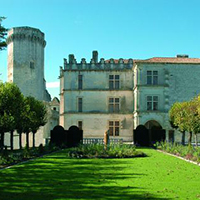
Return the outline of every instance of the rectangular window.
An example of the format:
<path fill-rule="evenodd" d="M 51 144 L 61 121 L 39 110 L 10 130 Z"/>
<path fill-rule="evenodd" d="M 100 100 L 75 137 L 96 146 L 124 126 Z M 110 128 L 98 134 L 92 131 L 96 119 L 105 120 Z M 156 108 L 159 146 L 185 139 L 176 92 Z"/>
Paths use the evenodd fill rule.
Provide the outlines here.
<path fill-rule="evenodd" d="M 157 85 L 158 83 L 158 71 L 153 71 L 153 85 Z"/>
<path fill-rule="evenodd" d="M 120 75 L 109 75 L 109 89 L 112 89 L 110 90 L 115 89 L 119 89 L 120 85 L 119 83 L 120 81 Z"/>
<path fill-rule="evenodd" d="M 109 135 L 112 136 L 119 136 L 119 121 L 109 121 Z"/>
<path fill-rule="evenodd" d="M 147 71 L 147 85 L 157 85 L 158 83 L 158 71 Z"/>
<path fill-rule="evenodd" d="M 158 96 L 147 96 L 147 110 L 154 110 L 154 111 L 158 110 Z"/>
<path fill-rule="evenodd" d="M 152 84 L 152 71 L 147 71 L 147 84 L 150 85 Z"/>
<path fill-rule="evenodd" d="M 32 60 L 30 63 L 30 68 L 33 69 L 34 69 L 34 62 Z"/>
<path fill-rule="evenodd" d="M 78 121 L 78 127 L 81 131 L 82 130 L 83 122 L 82 121 Z"/>
<path fill-rule="evenodd" d="M 152 96 L 147 96 L 147 110 L 152 110 Z"/>
<path fill-rule="evenodd" d="M 83 86 L 82 81 L 83 83 L 82 75 L 79 74 L 78 77 L 78 89 L 83 89 Z"/>
<path fill-rule="evenodd" d="M 115 75 L 115 89 L 119 89 L 119 83 L 120 79 L 119 81 L 120 77 L 119 75 Z"/>
<path fill-rule="evenodd" d="M 158 110 L 158 96 L 153 96 L 153 110 Z"/>
<path fill-rule="evenodd" d="M 78 112 L 82 112 L 82 105 L 83 101 L 82 98 L 78 98 Z"/>
<path fill-rule="evenodd" d="M 118 113 L 119 111 L 119 105 L 120 101 L 119 103 L 119 98 L 109 98 L 109 112 L 112 113 Z"/>
<path fill-rule="evenodd" d="M 114 89 L 114 75 L 109 75 L 109 89 Z"/>

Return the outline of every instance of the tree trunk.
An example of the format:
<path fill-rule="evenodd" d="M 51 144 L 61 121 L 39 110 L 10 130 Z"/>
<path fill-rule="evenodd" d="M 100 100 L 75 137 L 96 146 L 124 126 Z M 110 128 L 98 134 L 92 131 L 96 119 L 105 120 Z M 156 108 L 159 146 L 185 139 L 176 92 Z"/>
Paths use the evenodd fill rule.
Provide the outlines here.
<path fill-rule="evenodd" d="M 195 134 L 195 142 L 197 148 L 198 146 L 198 141 L 197 134 Z"/>
<path fill-rule="evenodd" d="M 1 133 L 0 145 L 0 149 L 3 150 L 4 144 L 4 133 Z"/>
<path fill-rule="evenodd" d="M 19 148 L 22 149 L 22 133 L 19 133 Z"/>
<path fill-rule="evenodd" d="M 14 131 L 10 131 L 10 147 L 12 151 L 13 149 L 13 141 Z"/>
<path fill-rule="evenodd" d="M 192 132 L 190 132 L 189 135 L 188 141 L 188 145 L 191 145 L 192 139 Z"/>
<path fill-rule="evenodd" d="M 182 145 L 185 145 L 185 132 L 186 131 L 182 132 L 182 143 L 181 141 Z"/>
<path fill-rule="evenodd" d="M 33 148 L 35 148 L 35 132 L 33 132 Z"/>
<path fill-rule="evenodd" d="M 29 148 L 29 133 L 30 132 L 26 133 L 26 147 Z"/>

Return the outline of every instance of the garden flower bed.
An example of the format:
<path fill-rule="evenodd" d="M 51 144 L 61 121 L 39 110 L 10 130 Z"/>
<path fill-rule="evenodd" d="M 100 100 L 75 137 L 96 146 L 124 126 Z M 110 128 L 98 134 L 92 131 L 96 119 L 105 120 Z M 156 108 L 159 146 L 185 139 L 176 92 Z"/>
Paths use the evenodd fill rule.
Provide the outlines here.
<path fill-rule="evenodd" d="M 53 146 L 49 145 L 45 146 L 41 145 L 39 147 L 31 148 L 29 148 L 29 149 L 25 147 L 24 149 L 18 150 L 12 150 L 14 151 L 8 150 L 4 150 L 0 152 L 0 168 L 4 168 L 11 165 L 17 164 L 21 162 L 25 161 L 42 156 L 43 155 L 48 154 L 52 152 L 56 151 L 60 148 Z"/>
<path fill-rule="evenodd" d="M 156 148 L 158 149 L 174 155 L 182 157 L 188 160 L 193 161 L 199 163 L 200 163 L 200 147 L 195 147 L 191 145 L 187 146 L 181 145 L 182 144 L 173 143 L 161 142 L 163 143 L 156 144 Z"/>
<path fill-rule="evenodd" d="M 136 150 L 135 146 L 134 145 L 118 144 L 111 144 L 106 147 L 102 144 L 88 144 L 86 145 L 80 145 L 80 146 L 75 148 L 71 148 L 67 150 L 67 157 L 72 158 L 128 158 L 141 157 L 145 157 L 146 155 L 146 154 L 140 151 Z"/>

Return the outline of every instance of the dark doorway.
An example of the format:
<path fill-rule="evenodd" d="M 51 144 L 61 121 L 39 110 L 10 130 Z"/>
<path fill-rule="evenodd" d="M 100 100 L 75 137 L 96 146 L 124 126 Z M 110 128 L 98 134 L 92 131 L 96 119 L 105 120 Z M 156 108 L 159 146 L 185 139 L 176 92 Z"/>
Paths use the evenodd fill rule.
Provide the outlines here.
<path fill-rule="evenodd" d="M 157 122 L 158 121 L 153 120 L 149 121 L 145 123 L 145 127 L 147 128 L 149 132 L 150 144 L 151 145 L 155 144 L 156 142 L 160 142 L 165 140 L 166 136 L 165 135 L 165 130 L 161 128 L 163 127 Z"/>
<path fill-rule="evenodd" d="M 139 146 L 149 146 L 150 140 L 149 136 L 149 132 L 147 128 L 143 125 L 139 125 L 134 131 L 134 143 Z"/>
<path fill-rule="evenodd" d="M 165 132 L 165 130 L 161 128 L 163 127 L 156 121 L 153 120 L 146 122 L 145 125 L 139 125 L 134 131 L 134 143 L 139 146 L 151 146 L 157 142 L 159 142 L 164 141 L 166 137 Z"/>

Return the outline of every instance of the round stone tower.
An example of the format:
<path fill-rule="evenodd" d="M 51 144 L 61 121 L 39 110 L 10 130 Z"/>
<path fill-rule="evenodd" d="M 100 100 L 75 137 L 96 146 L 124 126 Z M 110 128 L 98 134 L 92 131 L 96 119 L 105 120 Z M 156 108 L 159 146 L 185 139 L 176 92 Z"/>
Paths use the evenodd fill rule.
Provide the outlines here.
<path fill-rule="evenodd" d="M 26 96 L 32 96 L 39 100 L 43 100 L 50 101 L 50 96 L 46 90 L 46 86 L 44 76 L 44 50 L 46 43 L 44 37 L 44 33 L 38 29 L 29 27 L 16 27 L 9 30 L 8 33 L 7 43 L 8 47 L 8 82 L 14 82 L 19 87 L 22 93 Z"/>

